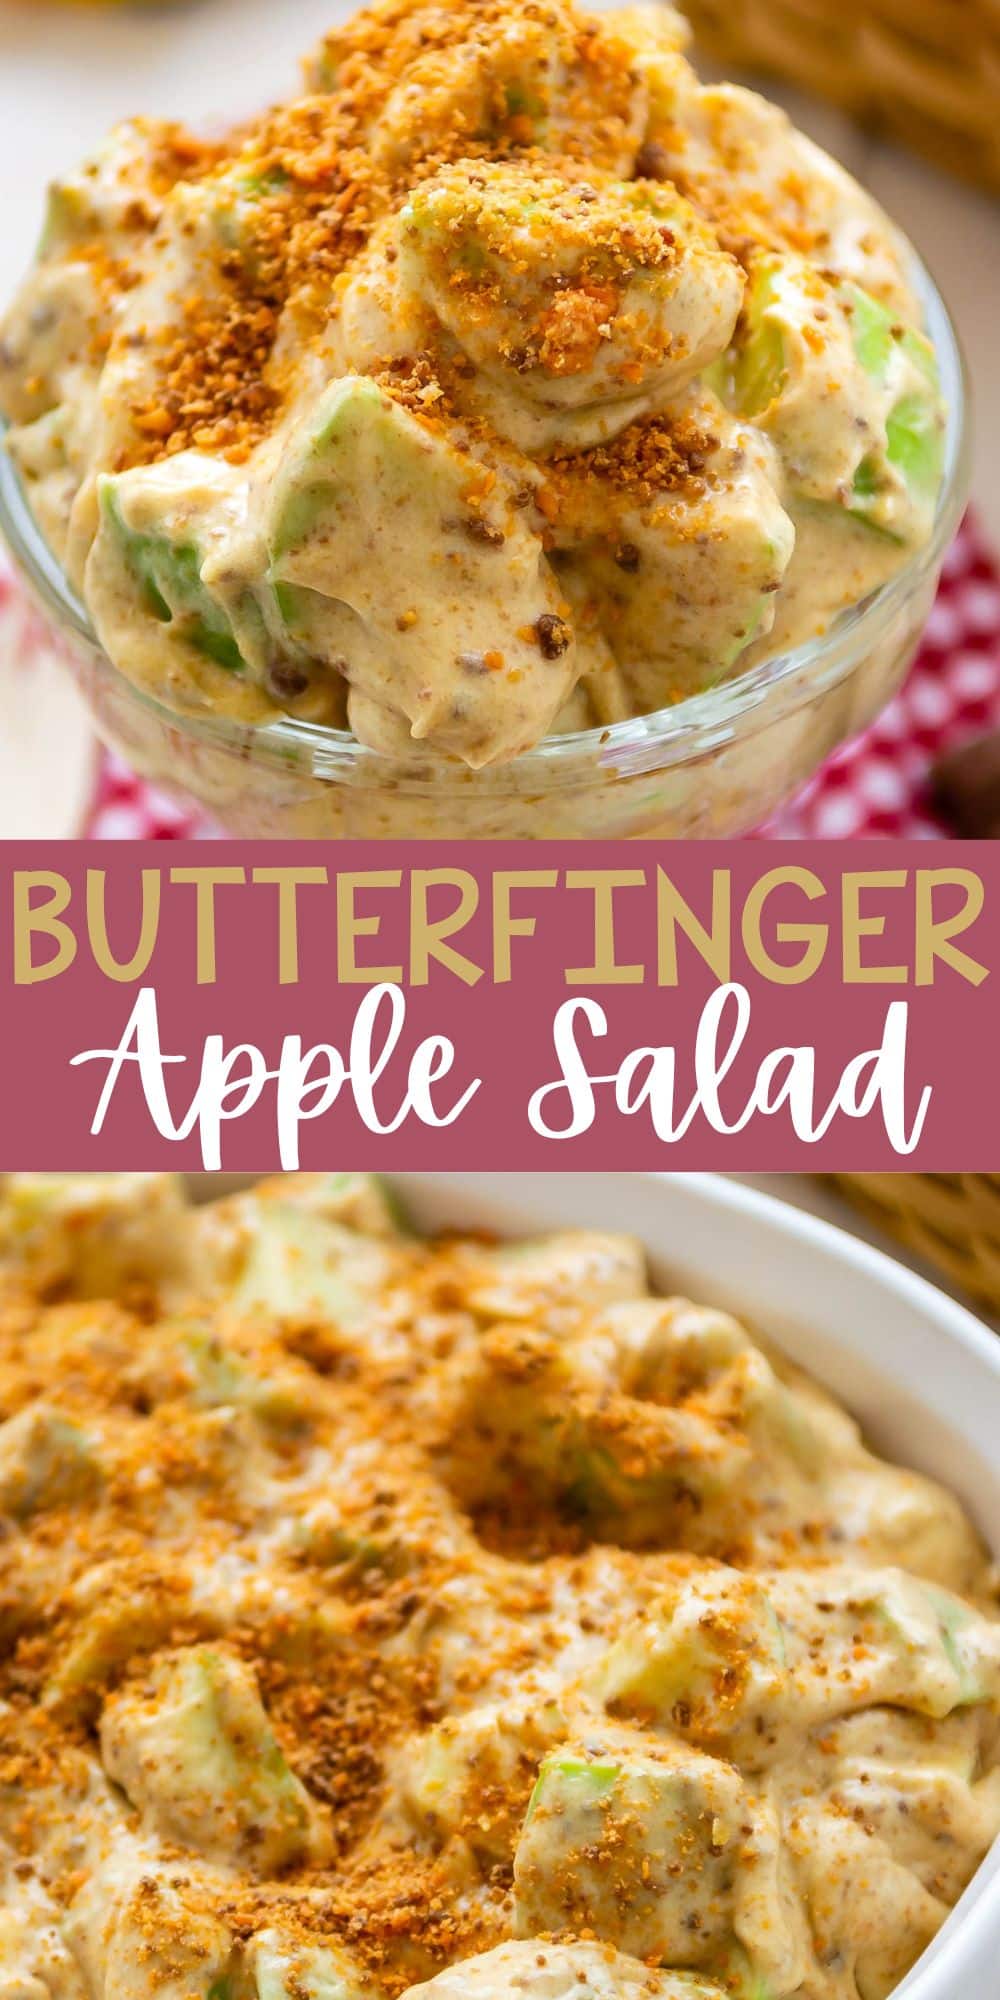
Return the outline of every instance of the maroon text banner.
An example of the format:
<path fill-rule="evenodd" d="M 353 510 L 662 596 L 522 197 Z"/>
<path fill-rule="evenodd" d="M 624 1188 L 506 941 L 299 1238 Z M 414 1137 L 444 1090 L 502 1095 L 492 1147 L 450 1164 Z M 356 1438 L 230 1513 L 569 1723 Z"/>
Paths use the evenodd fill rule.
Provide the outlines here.
<path fill-rule="evenodd" d="M 221 844 L 6 844 L 0 852 L 0 1165 L 8 1169 L 284 1168 L 879 1169 L 994 1170 L 1000 1163 L 997 979 L 1000 974 L 1000 844 L 630 844 Z"/>

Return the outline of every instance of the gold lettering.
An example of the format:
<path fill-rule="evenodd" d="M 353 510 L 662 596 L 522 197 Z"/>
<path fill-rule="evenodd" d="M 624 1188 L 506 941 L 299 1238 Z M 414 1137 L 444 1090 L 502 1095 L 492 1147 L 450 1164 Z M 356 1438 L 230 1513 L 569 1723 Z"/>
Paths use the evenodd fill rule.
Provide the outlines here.
<path fill-rule="evenodd" d="M 537 921 L 535 916 L 512 916 L 510 899 L 513 889 L 551 889 L 557 886 L 558 874 L 555 870 L 501 870 L 494 874 L 492 887 L 493 969 L 495 985 L 509 983 L 512 977 L 511 943 L 514 936 L 530 937 L 535 934 Z"/>
<path fill-rule="evenodd" d="M 357 964 L 356 945 L 359 938 L 377 936 L 381 926 L 381 916 L 360 916 L 355 908 L 358 889 L 399 888 L 402 878 L 400 869 L 374 871 L 337 873 L 336 879 L 337 935 L 337 974 L 339 982 L 374 986 L 384 983 L 403 984 L 403 966 L 362 967 Z"/>
<path fill-rule="evenodd" d="M 16 985 L 28 985 L 57 977 L 73 963 L 77 950 L 77 940 L 70 926 L 61 920 L 72 899 L 69 881 L 61 874 L 45 870 L 30 871 L 16 870 L 13 880 L 13 948 L 14 980 Z M 34 962 L 32 942 L 36 935 L 55 939 L 57 946 L 54 956 L 40 965 Z M 32 891 L 46 889 L 50 892 L 44 903 L 32 904 Z"/>
<path fill-rule="evenodd" d="M 278 887 L 278 939 L 279 985 L 297 985 L 299 976 L 297 904 L 297 891 L 300 886 L 326 886 L 330 872 L 324 867 L 275 866 L 255 868 L 252 872 L 253 884 L 274 885 Z"/>
<path fill-rule="evenodd" d="M 139 939 L 132 957 L 123 961 L 117 960 L 112 951 L 108 935 L 106 897 L 107 876 L 104 870 L 88 869 L 86 880 L 86 911 L 91 952 L 98 969 L 113 982 L 126 983 L 140 978 L 150 964 L 157 939 L 161 900 L 161 875 L 157 867 L 141 870 L 141 909 Z"/>
<path fill-rule="evenodd" d="M 794 924 L 783 922 L 777 923 L 775 935 L 778 942 L 802 944 L 804 948 L 800 957 L 789 966 L 771 957 L 763 941 L 762 922 L 765 904 L 774 890 L 787 886 L 800 889 L 810 902 L 824 896 L 824 885 L 811 870 L 790 865 L 770 869 L 753 884 L 745 900 L 742 917 L 742 937 L 747 956 L 753 968 L 774 984 L 793 985 L 806 982 L 822 962 L 828 939 L 828 926 L 824 924 Z"/>
<path fill-rule="evenodd" d="M 474 986 L 483 975 L 483 968 L 443 941 L 463 929 L 479 907 L 479 890 L 476 878 L 467 870 L 443 868 L 432 870 L 414 870 L 411 877 L 410 944 L 410 978 L 413 985 L 428 984 L 430 961 L 435 960 L 469 986 Z M 459 899 L 455 908 L 442 918 L 431 920 L 428 909 L 428 898 L 431 888 L 451 886 L 459 890 Z"/>
<path fill-rule="evenodd" d="M 861 916 L 860 900 L 863 890 L 882 888 L 905 888 L 908 878 L 906 869 L 847 872 L 842 879 L 842 975 L 846 983 L 905 984 L 908 977 L 907 965 L 863 965 L 861 954 L 861 938 L 884 936 L 886 924 L 885 915 Z"/>
<path fill-rule="evenodd" d="M 567 968 L 565 977 L 567 985 L 586 984 L 641 984 L 644 977 L 643 964 L 618 965 L 615 954 L 614 893 L 617 888 L 642 887 L 646 881 L 645 871 L 600 869 L 567 871 L 566 884 L 568 889 L 591 889 L 594 900 L 594 963 L 590 966 Z"/>
<path fill-rule="evenodd" d="M 246 870 L 238 866 L 199 866 L 175 867 L 170 870 L 170 884 L 195 887 L 196 897 L 196 984 L 201 985 L 215 985 L 217 976 L 215 916 L 215 889 L 221 886 L 243 886 L 246 881 Z"/>
<path fill-rule="evenodd" d="M 988 975 L 987 968 L 951 943 L 952 939 L 971 927 L 982 913 L 985 900 L 983 880 L 972 870 L 958 866 L 936 870 L 919 870 L 916 879 L 915 928 L 915 977 L 917 986 L 934 984 L 936 960 L 948 966 L 974 987 L 978 987 Z M 934 917 L 934 890 L 943 886 L 957 887 L 964 892 L 964 903 L 953 916 L 941 920 Z"/>
<path fill-rule="evenodd" d="M 677 933 L 679 929 L 689 939 L 698 954 L 722 984 L 728 983 L 731 976 L 731 876 L 729 870 L 713 869 L 711 929 L 707 931 L 663 868 L 657 868 L 658 984 L 675 987 L 678 983 Z"/>

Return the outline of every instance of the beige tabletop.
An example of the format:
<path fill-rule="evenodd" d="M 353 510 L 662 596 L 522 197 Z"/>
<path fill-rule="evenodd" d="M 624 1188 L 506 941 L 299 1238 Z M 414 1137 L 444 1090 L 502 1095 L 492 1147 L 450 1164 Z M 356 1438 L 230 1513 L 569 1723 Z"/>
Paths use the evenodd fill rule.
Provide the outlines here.
<path fill-rule="evenodd" d="M 37 0 L 0 0 L 0 299 L 8 295 L 31 256 L 40 221 L 43 183 L 79 158 L 117 116 L 139 111 L 210 123 L 244 111 L 292 87 L 298 57 L 331 21 L 351 10 L 340 0 L 196 0 L 152 7 L 70 7 Z M 1000 379 L 996 329 L 1000 311 L 1000 206 L 859 133 L 837 114 L 789 92 L 785 94 L 794 116 L 868 184 L 905 227 L 933 268 L 957 319 L 970 360 L 976 395 L 976 500 L 987 531 L 1000 549 Z M 0 837 L 71 833 L 78 827 L 90 756 L 85 717 L 68 684 L 55 674 L 40 675 L 26 712 L 23 685 L 11 666 L 0 620 Z"/>

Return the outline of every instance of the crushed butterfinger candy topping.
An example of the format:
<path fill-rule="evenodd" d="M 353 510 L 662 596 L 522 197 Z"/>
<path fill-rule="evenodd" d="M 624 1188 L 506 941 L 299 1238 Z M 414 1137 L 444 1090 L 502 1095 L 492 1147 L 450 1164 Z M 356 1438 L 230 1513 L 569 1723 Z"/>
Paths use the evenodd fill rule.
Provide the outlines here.
<path fill-rule="evenodd" d="M 11 1960 L 25 1983 L 46 1954 L 85 1951 L 100 1988 L 123 1954 L 137 2000 L 153 2000 L 168 1976 L 200 2000 L 283 1966 L 290 1999 L 392 2000 L 428 1978 L 495 1995 L 565 1965 L 569 1996 L 596 1967 L 609 2000 L 681 2000 L 672 1973 L 697 1971 L 703 2000 L 730 2000 L 734 1910 L 747 1965 L 770 1964 L 778 1926 L 804 1937 L 816 2000 L 841 2000 L 825 1968 L 890 1948 L 902 1974 L 924 1949 L 923 1882 L 932 1871 L 942 1908 L 955 1902 L 1000 1824 L 995 1788 L 1000 1662 L 995 1573 L 951 1495 L 872 1456 L 840 1408 L 724 1313 L 649 1291 L 642 1248 L 629 1236 L 582 1231 L 518 1241 L 414 1235 L 381 1185 L 361 1175 L 289 1176 L 193 1211 L 170 1176 L 10 1177 L 0 1184 L 0 1866 Z M 915 1522 L 911 1569 L 899 1522 Z"/>

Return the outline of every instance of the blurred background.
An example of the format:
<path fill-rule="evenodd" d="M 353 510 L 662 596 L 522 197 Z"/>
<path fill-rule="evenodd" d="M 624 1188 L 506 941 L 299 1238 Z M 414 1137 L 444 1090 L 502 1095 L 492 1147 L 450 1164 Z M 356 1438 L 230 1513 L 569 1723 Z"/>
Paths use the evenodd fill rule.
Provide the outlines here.
<path fill-rule="evenodd" d="M 887 1173 L 826 1176 L 811 1174 L 736 1175 L 732 1178 L 771 1194 L 850 1231 L 932 1281 L 1000 1331 L 1000 1175 Z"/>
<path fill-rule="evenodd" d="M 991 566 L 1000 544 L 1000 198 L 1000 75 L 1000 13 L 995 0 L 690 0 L 712 46 L 698 61 L 705 74 L 741 76 L 783 101 L 797 122 L 867 184 L 925 255 L 955 316 L 966 347 L 974 384 L 976 419 L 975 513 L 980 534 L 976 558 L 977 618 L 992 651 L 978 671 L 984 715 L 994 696 L 1000 724 L 1000 583 Z M 331 21 L 353 10 L 340 0 L 182 0 L 173 5 L 75 0 L 0 0 L 0 297 L 7 298 L 33 252 L 47 179 L 72 163 L 119 117 L 140 111 L 175 117 L 209 128 L 288 91 L 295 84 L 297 59 Z M 15 641 L 0 628 L 0 837 L 67 834 L 80 829 L 93 788 L 94 754 L 78 700 L 61 675 L 34 681 L 29 700 L 10 663 Z M 863 98 L 891 136 L 875 136 L 818 92 Z M 768 75 L 750 75 L 735 58 L 763 48 L 772 60 Z M 812 89 L 776 80 L 774 65 L 808 75 Z M 898 143 L 901 131 L 924 149 L 923 155 Z M 942 644 L 948 637 L 947 606 L 940 619 Z M 934 162 L 958 164 L 964 179 Z M 788 833 L 814 830 L 792 820 Z"/>

